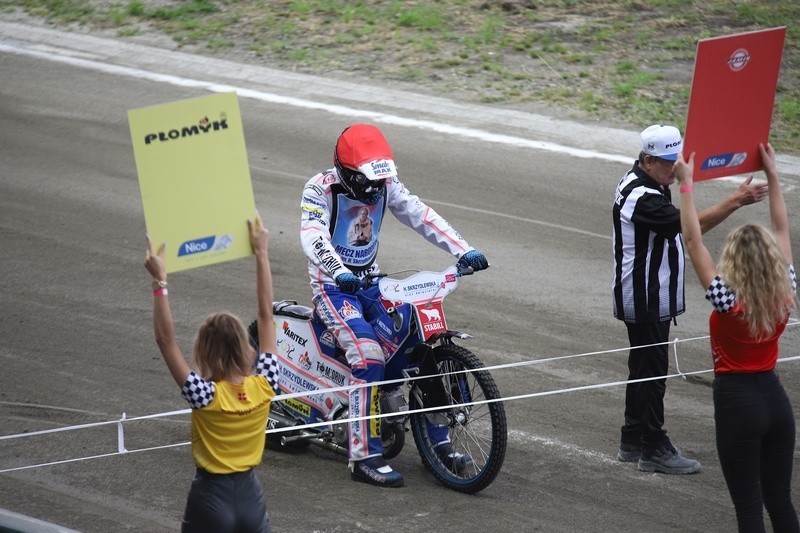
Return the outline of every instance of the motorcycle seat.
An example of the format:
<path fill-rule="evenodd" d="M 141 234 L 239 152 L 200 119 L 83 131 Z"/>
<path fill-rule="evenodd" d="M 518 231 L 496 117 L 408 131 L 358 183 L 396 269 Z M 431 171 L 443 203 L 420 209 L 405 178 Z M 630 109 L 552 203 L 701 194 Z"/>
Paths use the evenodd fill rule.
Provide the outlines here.
<path fill-rule="evenodd" d="M 286 300 L 273 303 L 273 311 L 275 315 L 285 316 L 300 319 L 310 320 L 313 315 L 313 309 L 307 306 L 301 305 L 294 301 Z"/>

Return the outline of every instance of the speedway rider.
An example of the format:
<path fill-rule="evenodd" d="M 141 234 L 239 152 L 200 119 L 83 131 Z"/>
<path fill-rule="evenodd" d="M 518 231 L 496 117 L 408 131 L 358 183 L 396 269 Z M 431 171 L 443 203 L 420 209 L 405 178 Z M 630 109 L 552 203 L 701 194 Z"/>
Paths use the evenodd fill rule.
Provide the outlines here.
<path fill-rule="evenodd" d="M 353 124 L 344 130 L 337 140 L 334 152 L 334 167 L 312 177 L 304 186 L 302 200 L 301 242 L 307 257 L 315 310 L 344 349 L 352 372 L 351 384 L 366 384 L 383 380 L 385 360 L 384 352 L 371 325 L 363 318 L 364 311 L 356 295 L 365 273 L 378 273 L 377 256 L 381 225 L 387 207 L 399 221 L 413 229 L 431 243 L 459 258 L 459 264 L 481 270 L 489 267 L 486 257 L 467 243 L 441 216 L 408 191 L 399 179 L 390 146 L 378 128 L 368 124 Z M 349 466 L 352 479 L 380 486 L 398 487 L 403 485 L 403 476 L 391 468 L 381 456 L 380 419 L 373 418 L 349 423 Z M 377 387 L 367 386 L 349 392 L 350 418 L 358 418 L 378 415 L 379 405 Z M 457 454 L 450 443 L 446 427 L 434 427 L 430 435 L 440 435 L 436 451 L 442 461 L 456 469 L 471 461 L 469 456 Z M 366 207 L 372 222 L 372 239 L 367 243 L 353 243 L 347 238 L 351 228 Z"/>

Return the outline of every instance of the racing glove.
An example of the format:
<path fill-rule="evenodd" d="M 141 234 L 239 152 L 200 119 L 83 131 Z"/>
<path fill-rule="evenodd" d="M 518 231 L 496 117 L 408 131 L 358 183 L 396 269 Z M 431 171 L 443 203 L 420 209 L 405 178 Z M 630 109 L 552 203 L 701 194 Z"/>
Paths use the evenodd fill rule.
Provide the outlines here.
<path fill-rule="evenodd" d="M 461 256 L 458 261 L 458 265 L 463 268 L 470 267 L 475 271 L 487 269 L 490 266 L 485 255 L 477 250 L 471 250 Z"/>
<path fill-rule="evenodd" d="M 335 279 L 337 286 L 344 292 L 350 294 L 355 294 L 361 288 L 361 280 L 354 274 L 347 272 L 338 275 Z"/>

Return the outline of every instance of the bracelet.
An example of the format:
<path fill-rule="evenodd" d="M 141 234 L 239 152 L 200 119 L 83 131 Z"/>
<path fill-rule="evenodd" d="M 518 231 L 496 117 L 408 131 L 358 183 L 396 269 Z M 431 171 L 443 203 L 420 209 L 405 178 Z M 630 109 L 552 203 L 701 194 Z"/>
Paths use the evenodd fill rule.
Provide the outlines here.
<path fill-rule="evenodd" d="M 153 295 L 156 296 L 167 296 L 168 294 L 168 289 L 166 288 L 161 288 L 153 290 Z"/>
<path fill-rule="evenodd" d="M 152 287 L 155 290 L 163 288 L 166 288 L 168 284 L 166 280 L 162 280 L 154 279 L 153 278 Z"/>
<path fill-rule="evenodd" d="M 690 192 L 693 190 L 693 186 L 691 184 L 689 185 L 681 185 L 679 188 L 679 192 L 682 193 Z"/>

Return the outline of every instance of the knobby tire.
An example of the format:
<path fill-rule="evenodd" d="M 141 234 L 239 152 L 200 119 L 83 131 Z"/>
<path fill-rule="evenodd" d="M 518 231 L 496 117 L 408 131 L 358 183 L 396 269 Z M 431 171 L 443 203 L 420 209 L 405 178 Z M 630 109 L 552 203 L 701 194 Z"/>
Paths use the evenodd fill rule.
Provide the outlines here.
<path fill-rule="evenodd" d="M 471 456 L 473 461 L 458 472 L 451 470 L 452 465 L 445 464 L 436 454 L 425 421 L 431 413 L 412 413 L 410 421 L 413 436 L 423 463 L 444 486 L 457 491 L 471 494 L 479 492 L 491 484 L 500 471 L 505 457 L 507 442 L 507 425 L 503 402 L 497 401 L 448 409 L 449 417 L 449 439 L 457 452 Z M 451 405 L 488 400 L 496 400 L 501 398 L 499 391 L 489 372 L 485 370 L 475 370 L 484 368 L 483 363 L 469 350 L 448 342 L 434 348 L 434 357 L 445 386 Z M 412 393 L 409 399 L 410 411 L 424 408 L 419 397 Z"/>

